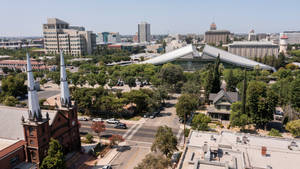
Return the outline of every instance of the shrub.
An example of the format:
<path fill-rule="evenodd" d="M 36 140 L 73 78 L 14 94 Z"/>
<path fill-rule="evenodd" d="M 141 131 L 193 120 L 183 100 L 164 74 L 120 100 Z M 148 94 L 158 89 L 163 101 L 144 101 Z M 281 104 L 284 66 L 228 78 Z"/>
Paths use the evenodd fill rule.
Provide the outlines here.
<path fill-rule="evenodd" d="M 296 137 L 299 136 L 300 136 L 300 119 L 298 120 L 296 120 L 288 122 L 286 126 L 286 130 L 288 130 L 291 134 L 292 132 L 292 135 Z"/>
<path fill-rule="evenodd" d="M 94 139 L 93 135 L 92 135 L 88 133 L 87 135 L 86 133 L 85 139 L 86 137 L 86 142 L 89 143 L 93 143 L 93 137 Z"/>
<path fill-rule="evenodd" d="M 268 134 L 269 136 L 282 137 L 281 132 L 280 134 L 279 130 L 277 130 L 273 128 L 272 128 Z"/>

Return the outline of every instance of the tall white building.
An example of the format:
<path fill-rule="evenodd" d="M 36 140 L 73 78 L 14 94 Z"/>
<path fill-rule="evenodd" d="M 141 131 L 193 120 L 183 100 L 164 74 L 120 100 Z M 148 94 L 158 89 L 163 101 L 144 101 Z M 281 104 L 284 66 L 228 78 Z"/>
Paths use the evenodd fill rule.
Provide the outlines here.
<path fill-rule="evenodd" d="M 141 43 L 146 42 L 150 42 L 151 40 L 150 25 L 150 24 L 146 22 L 141 22 L 143 23 L 138 24 L 138 41 Z"/>
<path fill-rule="evenodd" d="M 46 54 L 59 54 L 61 50 L 62 51 L 67 54 L 75 56 L 79 56 L 88 54 L 92 54 L 93 51 L 96 47 L 96 35 L 90 31 L 85 31 L 84 27 L 73 26 L 69 26 L 69 23 L 66 22 L 56 18 L 50 18 L 47 20 L 47 24 L 43 24 L 44 44 L 44 46 Z"/>

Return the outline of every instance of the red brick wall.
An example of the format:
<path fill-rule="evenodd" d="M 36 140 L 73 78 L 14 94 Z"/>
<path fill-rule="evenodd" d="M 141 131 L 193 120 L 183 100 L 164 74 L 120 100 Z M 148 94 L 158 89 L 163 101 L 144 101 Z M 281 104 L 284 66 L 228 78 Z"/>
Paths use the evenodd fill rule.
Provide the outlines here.
<path fill-rule="evenodd" d="M 1 150 L 0 155 L 0 165 L 1 169 L 10 169 L 20 163 L 26 160 L 24 147 L 25 143 L 23 140 L 21 141 L 20 141 L 11 146 L 8 147 L 3 150 Z M 15 159 L 18 158 L 18 160 L 15 160 L 15 162 L 12 166 L 11 162 L 14 158 Z"/>

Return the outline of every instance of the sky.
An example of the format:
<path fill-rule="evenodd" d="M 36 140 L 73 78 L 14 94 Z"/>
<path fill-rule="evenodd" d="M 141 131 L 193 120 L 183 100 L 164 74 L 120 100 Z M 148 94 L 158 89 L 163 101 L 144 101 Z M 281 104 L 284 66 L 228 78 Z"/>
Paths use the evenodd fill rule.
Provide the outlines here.
<path fill-rule="evenodd" d="M 273 33 L 289 30 L 300 30 L 300 0 L 0 0 L 0 36 L 42 36 L 42 24 L 47 22 L 47 18 L 55 17 L 70 23 L 70 25 L 83 26 L 88 30 L 95 32 L 101 32 L 105 31 L 118 32 L 123 35 L 128 34 L 135 34 L 139 22 L 145 21 L 151 24 L 151 34 L 174 34 L 178 33 L 183 34 L 190 33 L 203 34 L 209 27 L 212 22 L 216 23 L 218 29 L 227 29 L 234 33 L 248 33 L 252 28 L 258 33 L 266 32 Z"/>

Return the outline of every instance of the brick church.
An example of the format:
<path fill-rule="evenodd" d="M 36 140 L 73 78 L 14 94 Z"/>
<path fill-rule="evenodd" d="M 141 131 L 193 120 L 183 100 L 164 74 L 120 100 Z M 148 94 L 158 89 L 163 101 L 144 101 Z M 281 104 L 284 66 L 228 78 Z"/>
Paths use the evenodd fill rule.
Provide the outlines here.
<path fill-rule="evenodd" d="M 79 131 L 79 125 L 77 117 L 77 112 L 76 105 L 71 101 L 70 96 L 66 73 L 66 67 L 65 67 L 63 54 L 61 52 L 60 57 L 60 94 L 59 99 L 56 100 L 54 110 L 40 110 L 39 101 L 35 87 L 35 83 L 32 71 L 31 61 L 29 56 L 27 53 L 27 66 L 28 88 L 28 109 L 12 107 L 0 106 L 0 169 L 7 169 L 18 168 L 21 166 L 39 167 L 43 159 L 47 154 L 50 138 L 57 139 L 64 148 L 65 153 L 80 150 L 81 145 Z"/>

